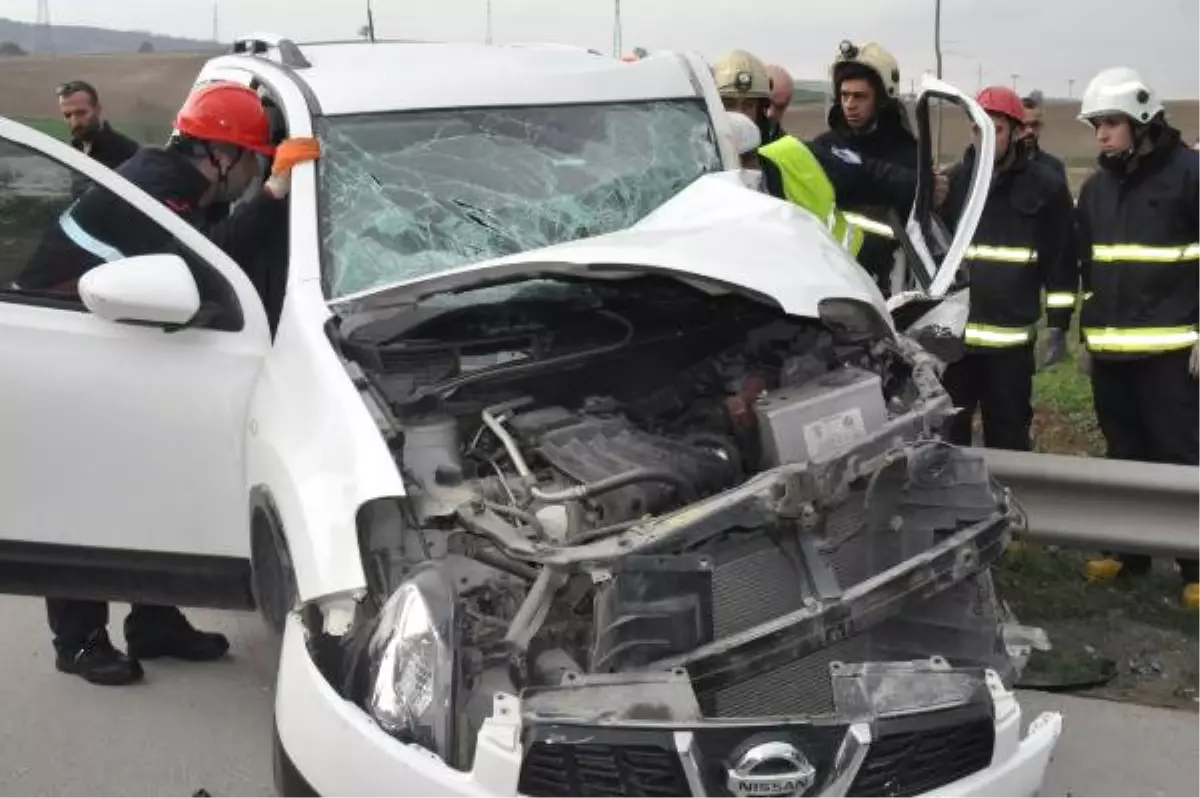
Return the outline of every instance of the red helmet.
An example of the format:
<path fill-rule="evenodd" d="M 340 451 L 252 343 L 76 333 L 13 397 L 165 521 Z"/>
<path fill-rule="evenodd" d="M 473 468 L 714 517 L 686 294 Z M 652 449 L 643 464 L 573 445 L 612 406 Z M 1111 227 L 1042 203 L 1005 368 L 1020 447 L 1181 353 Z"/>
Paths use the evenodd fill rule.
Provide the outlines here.
<path fill-rule="evenodd" d="M 176 117 L 175 128 L 182 134 L 201 141 L 226 143 L 271 157 L 276 149 L 271 145 L 269 120 L 257 93 L 248 87 L 229 82 L 213 82 L 200 87 L 189 95 Z"/>
<path fill-rule="evenodd" d="M 1021 100 L 1015 92 L 1005 86 L 992 86 L 983 89 L 977 94 L 976 100 L 985 112 L 1002 114 L 1012 119 L 1020 125 L 1024 125 L 1026 120 L 1025 111 Z"/>

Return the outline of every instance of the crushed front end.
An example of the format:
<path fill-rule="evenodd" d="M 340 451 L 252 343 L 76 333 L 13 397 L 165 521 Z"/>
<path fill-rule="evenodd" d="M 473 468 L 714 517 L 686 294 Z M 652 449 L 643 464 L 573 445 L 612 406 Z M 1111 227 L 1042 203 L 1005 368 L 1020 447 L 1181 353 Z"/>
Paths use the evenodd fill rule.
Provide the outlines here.
<path fill-rule="evenodd" d="M 1010 493 L 991 479 L 982 458 L 937 436 L 952 410 L 931 357 L 909 339 L 884 333 L 854 306 L 832 306 L 820 321 L 793 319 L 745 298 L 709 296 L 648 280 L 633 289 L 588 288 L 587 297 L 459 308 L 398 327 L 393 319 L 364 326 L 342 346 L 412 490 L 407 497 L 369 503 L 359 517 L 360 546 L 371 589 L 344 627 L 335 630 L 319 603 L 305 608 L 310 654 L 329 683 L 391 738 L 424 749 L 489 793 L 530 795 L 900 795 L 1037 789 L 1058 727 L 1031 753 L 1018 738 L 1020 713 L 1009 689 L 1018 663 L 1005 642 L 1005 618 L 989 570 L 1024 517 Z M 1024 750 L 1031 763 L 1005 782 L 993 779 Z"/>

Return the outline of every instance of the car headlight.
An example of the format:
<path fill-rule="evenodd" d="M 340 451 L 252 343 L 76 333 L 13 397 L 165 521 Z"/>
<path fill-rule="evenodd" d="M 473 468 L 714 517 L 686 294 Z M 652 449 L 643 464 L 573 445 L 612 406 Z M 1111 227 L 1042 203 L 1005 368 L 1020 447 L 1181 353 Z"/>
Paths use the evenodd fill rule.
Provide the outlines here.
<path fill-rule="evenodd" d="M 370 661 L 368 707 L 372 716 L 383 729 L 404 742 L 416 743 L 433 751 L 450 763 L 454 737 L 456 652 L 454 644 L 455 608 L 453 589 L 438 567 L 429 564 L 418 570 L 395 591 L 381 609 L 368 648 Z"/>

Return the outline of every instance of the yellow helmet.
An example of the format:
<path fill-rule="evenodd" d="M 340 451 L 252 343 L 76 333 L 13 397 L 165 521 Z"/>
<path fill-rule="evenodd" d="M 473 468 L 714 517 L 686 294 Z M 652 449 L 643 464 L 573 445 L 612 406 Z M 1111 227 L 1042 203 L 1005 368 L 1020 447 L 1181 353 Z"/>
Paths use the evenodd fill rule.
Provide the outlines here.
<path fill-rule="evenodd" d="M 735 50 L 722 57 L 713 65 L 713 75 L 721 97 L 752 98 L 769 98 L 771 89 L 770 80 L 764 63 L 752 54 L 742 50 Z"/>
<path fill-rule="evenodd" d="M 856 64 L 865 67 L 878 76 L 888 97 L 897 97 L 899 89 L 900 73 L 897 60 L 882 46 L 874 42 L 869 42 L 859 46 L 845 39 L 839 46 L 839 52 L 831 70 L 835 91 L 840 81 L 839 74 L 849 65 Z"/>

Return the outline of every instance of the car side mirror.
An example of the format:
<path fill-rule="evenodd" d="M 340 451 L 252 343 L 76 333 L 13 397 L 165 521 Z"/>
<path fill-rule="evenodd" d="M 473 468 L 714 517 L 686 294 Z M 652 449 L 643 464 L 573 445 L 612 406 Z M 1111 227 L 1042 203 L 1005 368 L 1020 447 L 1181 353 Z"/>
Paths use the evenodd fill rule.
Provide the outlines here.
<path fill-rule="evenodd" d="M 101 264 L 85 273 L 78 283 L 79 294 L 86 308 L 96 316 L 111 322 L 128 322 L 161 325 L 172 328 L 189 325 L 202 307 L 199 290 L 194 277 L 184 260 L 176 254 L 153 254 L 126 258 Z"/>

